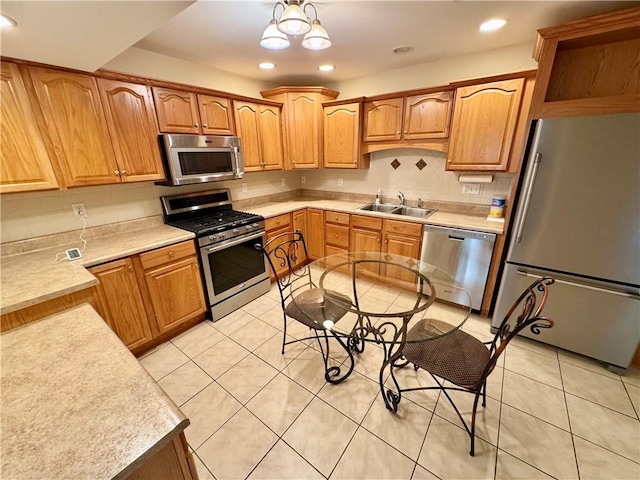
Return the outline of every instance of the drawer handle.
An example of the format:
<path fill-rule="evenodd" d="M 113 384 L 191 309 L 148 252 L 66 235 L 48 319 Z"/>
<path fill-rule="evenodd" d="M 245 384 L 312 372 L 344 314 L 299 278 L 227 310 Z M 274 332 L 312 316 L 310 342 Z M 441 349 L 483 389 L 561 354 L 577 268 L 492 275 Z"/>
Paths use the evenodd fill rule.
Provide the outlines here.
<path fill-rule="evenodd" d="M 128 268 L 129 271 L 133 271 L 134 269 L 135 268 L 131 265 L 129 265 Z"/>
<path fill-rule="evenodd" d="M 277 224 L 279 225 L 281 222 L 280 220 L 277 220 L 276 223 Z"/>
<path fill-rule="evenodd" d="M 171 251 L 167 254 L 171 257 L 175 256 L 174 255 L 174 252 L 172 251 Z"/>

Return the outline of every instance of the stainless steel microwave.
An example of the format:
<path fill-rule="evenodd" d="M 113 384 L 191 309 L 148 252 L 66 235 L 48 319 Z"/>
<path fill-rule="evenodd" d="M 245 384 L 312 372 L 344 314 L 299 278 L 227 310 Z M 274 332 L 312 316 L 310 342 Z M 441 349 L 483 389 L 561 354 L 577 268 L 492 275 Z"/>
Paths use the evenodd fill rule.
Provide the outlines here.
<path fill-rule="evenodd" d="M 231 136 L 210 136 L 163 134 L 159 137 L 163 148 L 163 158 L 167 180 L 158 184 L 175 186 L 211 182 L 243 178 L 244 170 L 241 148 L 241 138 Z"/>

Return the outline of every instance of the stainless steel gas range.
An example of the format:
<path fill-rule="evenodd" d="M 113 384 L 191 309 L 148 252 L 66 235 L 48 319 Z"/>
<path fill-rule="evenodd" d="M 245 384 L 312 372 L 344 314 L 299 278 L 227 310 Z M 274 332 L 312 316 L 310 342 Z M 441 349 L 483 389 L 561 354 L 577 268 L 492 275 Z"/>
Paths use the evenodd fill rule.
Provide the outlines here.
<path fill-rule="evenodd" d="M 173 226 L 194 232 L 199 246 L 199 257 L 203 279 L 208 297 L 211 319 L 215 321 L 237 309 L 269 291 L 270 285 L 267 262 L 260 251 L 255 248 L 256 243 L 265 243 L 264 217 L 258 215 L 233 210 L 229 188 L 202 192 L 161 197 L 165 222 Z"/>

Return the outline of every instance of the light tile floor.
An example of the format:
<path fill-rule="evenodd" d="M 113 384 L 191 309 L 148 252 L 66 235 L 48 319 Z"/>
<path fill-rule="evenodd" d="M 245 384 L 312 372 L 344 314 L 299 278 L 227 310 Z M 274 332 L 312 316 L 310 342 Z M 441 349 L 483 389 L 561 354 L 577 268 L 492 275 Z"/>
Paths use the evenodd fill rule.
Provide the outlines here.
<path fill-rule="evenodd" d="M 505 352 L 505 359 L 489 378 L 487 408 L 479 408 L 475 458 L 468 455 L 469 439 L 445 398 L 436 392 L 411 392 L 404 395 L 396 415 L 385 409 L 377 382 L 382 350 L 369 343 L 348 380 L 336 386 L 324 382 L 321 354 L 306 343 L 289 344 L 284 355 L 280 353 L 282 338 L 282 317 L 276 289 L 217 322 L 204 322 L 144 355 L 139 361 L 192 421 L 185 432 L 202 479 L 343 479 L 526 478 L 639 479 L 640 475 L 640 370 L 630 369 L 622 378 L 589 359 L 523 338 L 516 338 Z M 463 329 L 483 340 L 490 338 L 488 319 L 473 315 Z M 406 368 L 396 372 L 401 385 L 425 384 L 432 380 L 424 372 Z M 464 415 L 470 416 L 472 395 L 454 395 Z M 307 335 L 306 329 L 291 323 L 288 333 L 297 339 Z M 344 360 L 336 349 L 336 363 Z"/>

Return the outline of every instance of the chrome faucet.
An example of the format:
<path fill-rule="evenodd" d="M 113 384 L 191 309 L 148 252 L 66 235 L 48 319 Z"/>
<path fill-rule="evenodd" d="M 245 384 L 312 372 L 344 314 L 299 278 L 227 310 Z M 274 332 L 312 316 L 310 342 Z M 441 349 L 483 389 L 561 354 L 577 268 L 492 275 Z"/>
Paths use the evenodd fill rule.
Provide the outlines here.
<path fill-rule="evenodd" d="M 399 201 L 400 201 L 400 205 L 404 205 L 405 203 L 405 198 L 404 194 L 400 191 L 398 195 Z"/>
<path fill-rule="evenodd" d="M 418 208 L 422 208 L 423 207 L 422 203 L 422 199 L 420 198 L 418 198 L 417 201 L 417 206 Z"/>

